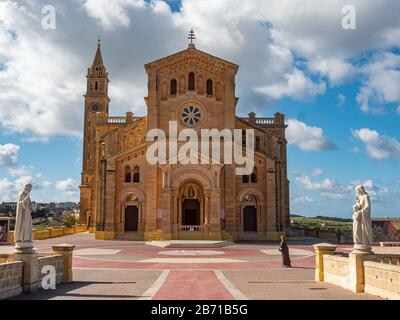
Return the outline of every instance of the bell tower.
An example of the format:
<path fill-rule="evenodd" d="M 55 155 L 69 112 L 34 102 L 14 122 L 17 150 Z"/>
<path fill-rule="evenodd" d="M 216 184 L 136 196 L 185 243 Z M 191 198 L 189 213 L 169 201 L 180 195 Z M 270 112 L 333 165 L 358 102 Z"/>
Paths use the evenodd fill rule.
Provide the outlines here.
<path fill-rule="evenodd" d="M 107 71 L 103 63 L 100 39 L 99 39 L 96 53 L 92 65 L 88 70 L 87 75 L 87 90 L 84 96 L 85 100 L 84 109 L 84 125 L 82 171 L 81 180 L 81 185 L 80 210 L 82 223 L 88 223 L 89 227 L 95 223 L 94 219 L 92 219 L 90 210 L 94 201 L 92 189 L 94 181 L 93 180 L 96 167 L 96 124 L 97 114 L 101 113 L 104 117 L 108 117 L 110 99 L 108 95 L 108 88 L 109 80 Z"/>
<path fill-rule="evenodd" d="M 100 40 L 99 38 L 97 50 L 91 67 L 88 70 L 87 77 L 87 90 L 85 95 L 84 130 L 84 146 L 83 173 L 90 173 L 94 171 L 95 141 L 95 137 L 96 113 L 102 113 L 108 116 L 110 100 L 108 96 L 108 87 L 109 81 L 108 74 L 104 65 L 102 57 Z"/>

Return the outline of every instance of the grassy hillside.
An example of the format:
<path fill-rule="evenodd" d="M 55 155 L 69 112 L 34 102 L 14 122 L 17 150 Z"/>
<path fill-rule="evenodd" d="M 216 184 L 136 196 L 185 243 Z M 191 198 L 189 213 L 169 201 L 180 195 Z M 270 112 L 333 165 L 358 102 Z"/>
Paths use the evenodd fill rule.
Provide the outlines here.
<path fill-rule="evenodd" d="M 306 217 L 295 215 L 291 215 L 291 220 L 294 227 L 310 228 L 314 229 L 315 228 L 323 229 L 334 228 L 347 229 L 347 230 L 351 229 L 352 225 L 352 219 L 346 219 L 331 217 L 324 217 L 320 216 L 314 217 Z"/>

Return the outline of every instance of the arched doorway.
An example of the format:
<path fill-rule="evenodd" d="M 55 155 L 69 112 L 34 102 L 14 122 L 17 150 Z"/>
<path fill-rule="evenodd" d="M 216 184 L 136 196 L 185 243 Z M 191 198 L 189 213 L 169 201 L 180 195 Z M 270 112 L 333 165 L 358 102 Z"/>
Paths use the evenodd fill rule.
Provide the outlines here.
<path fill-rule="evenodd" d="M 244 232 L 261 232 L 261 222 L 262 224 L 261 217 L 261 203 L 259 195 L 257 195 L 257 190 L 247 190 L 241 194 L 238 199 L 240 203 L 240 207 L 242 230 Z"/>
<path fill-rule="evenodd" d="M 182 204 L 182 225 L 187 226 L 187 225 L 194 226 L 200 225 L 200 220 L 201 216 L 200 211 L 200 201 L 196 199 L 184 199 L 183 203 Z"/>
<path fill-rule="evenodd" d="M 180 208 L 180 222 L 182 226 L 199 226 L 204 224 L 204 216 L 203 212 L 204 204 L 204 193 L 202 187 L 195 181 L 187 182 L 181 186 L 179 195 L 181 207 Z"/>
<path fill-rule="evenodd" d="M 245 232 L 257 232 L 257 209 L 254 205 L 244 206 L 243 219 L 243 227 Z"/>
<path fill-rule="evenodd" d="M 125 209 L 125 232 L 136 232 L 138 231 L 139 213 L 138 206 L 134 206 L 128 205 Z"/>
<path fill-rule="evenodd" d="M 144 223 L 143 218 L 143 212 L 145 212 L 144 201 L 144 195 L 140 190 L 136 189 L 132 189 L 121 194 L 121 209 L 119 222 L 120 222 L 119 228 L 119 232 L 126 233 L 133 233 L 142 232 Z"/>

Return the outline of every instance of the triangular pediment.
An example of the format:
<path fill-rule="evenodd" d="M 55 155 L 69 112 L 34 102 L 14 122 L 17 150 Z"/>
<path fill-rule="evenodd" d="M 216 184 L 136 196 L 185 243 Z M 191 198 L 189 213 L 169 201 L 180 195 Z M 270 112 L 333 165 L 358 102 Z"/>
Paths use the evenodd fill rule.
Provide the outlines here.
<path fill-rule="evenodd" d="M 204 68 L 210 71 L 213 71 L 217 73 L 221 73 L 229 68 L 233 68 L 236 74 L 238 70 L 239 66 L 233 63 L 217 57 L 203 51 L 196 49 L 194 45 L 189 45 L 189 47 L 184 50 L 171 55 L 152 62 L 145 65 L 146 71 L 149 71 L 152 67 L 156 67 L 158 71 L 168 70 L 181 67 L 181 66 L 189 64 Z"/>

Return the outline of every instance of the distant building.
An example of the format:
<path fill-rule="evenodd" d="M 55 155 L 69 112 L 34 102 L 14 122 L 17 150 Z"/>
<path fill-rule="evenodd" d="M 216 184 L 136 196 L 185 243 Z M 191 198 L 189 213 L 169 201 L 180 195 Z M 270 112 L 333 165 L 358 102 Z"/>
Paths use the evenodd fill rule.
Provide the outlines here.
<path fill-rule="evenodd" d="M 60 209 L 67 209 L 71 210 L 76 208 L 77 206 L 78 205 L 74 202 L 60 202 L 62 203 L 57 203 L 55 204 L 55 208 Z"/>
<path fill-rule="evenodd" d="M 379 240 L 384 241 L 400 241 L 400 218 L 374 218 L 376 219 L 372 219 L 372 225 L 374 229 L 380 228 L 383 232 L 383 239 L 379 239 Z"/>

